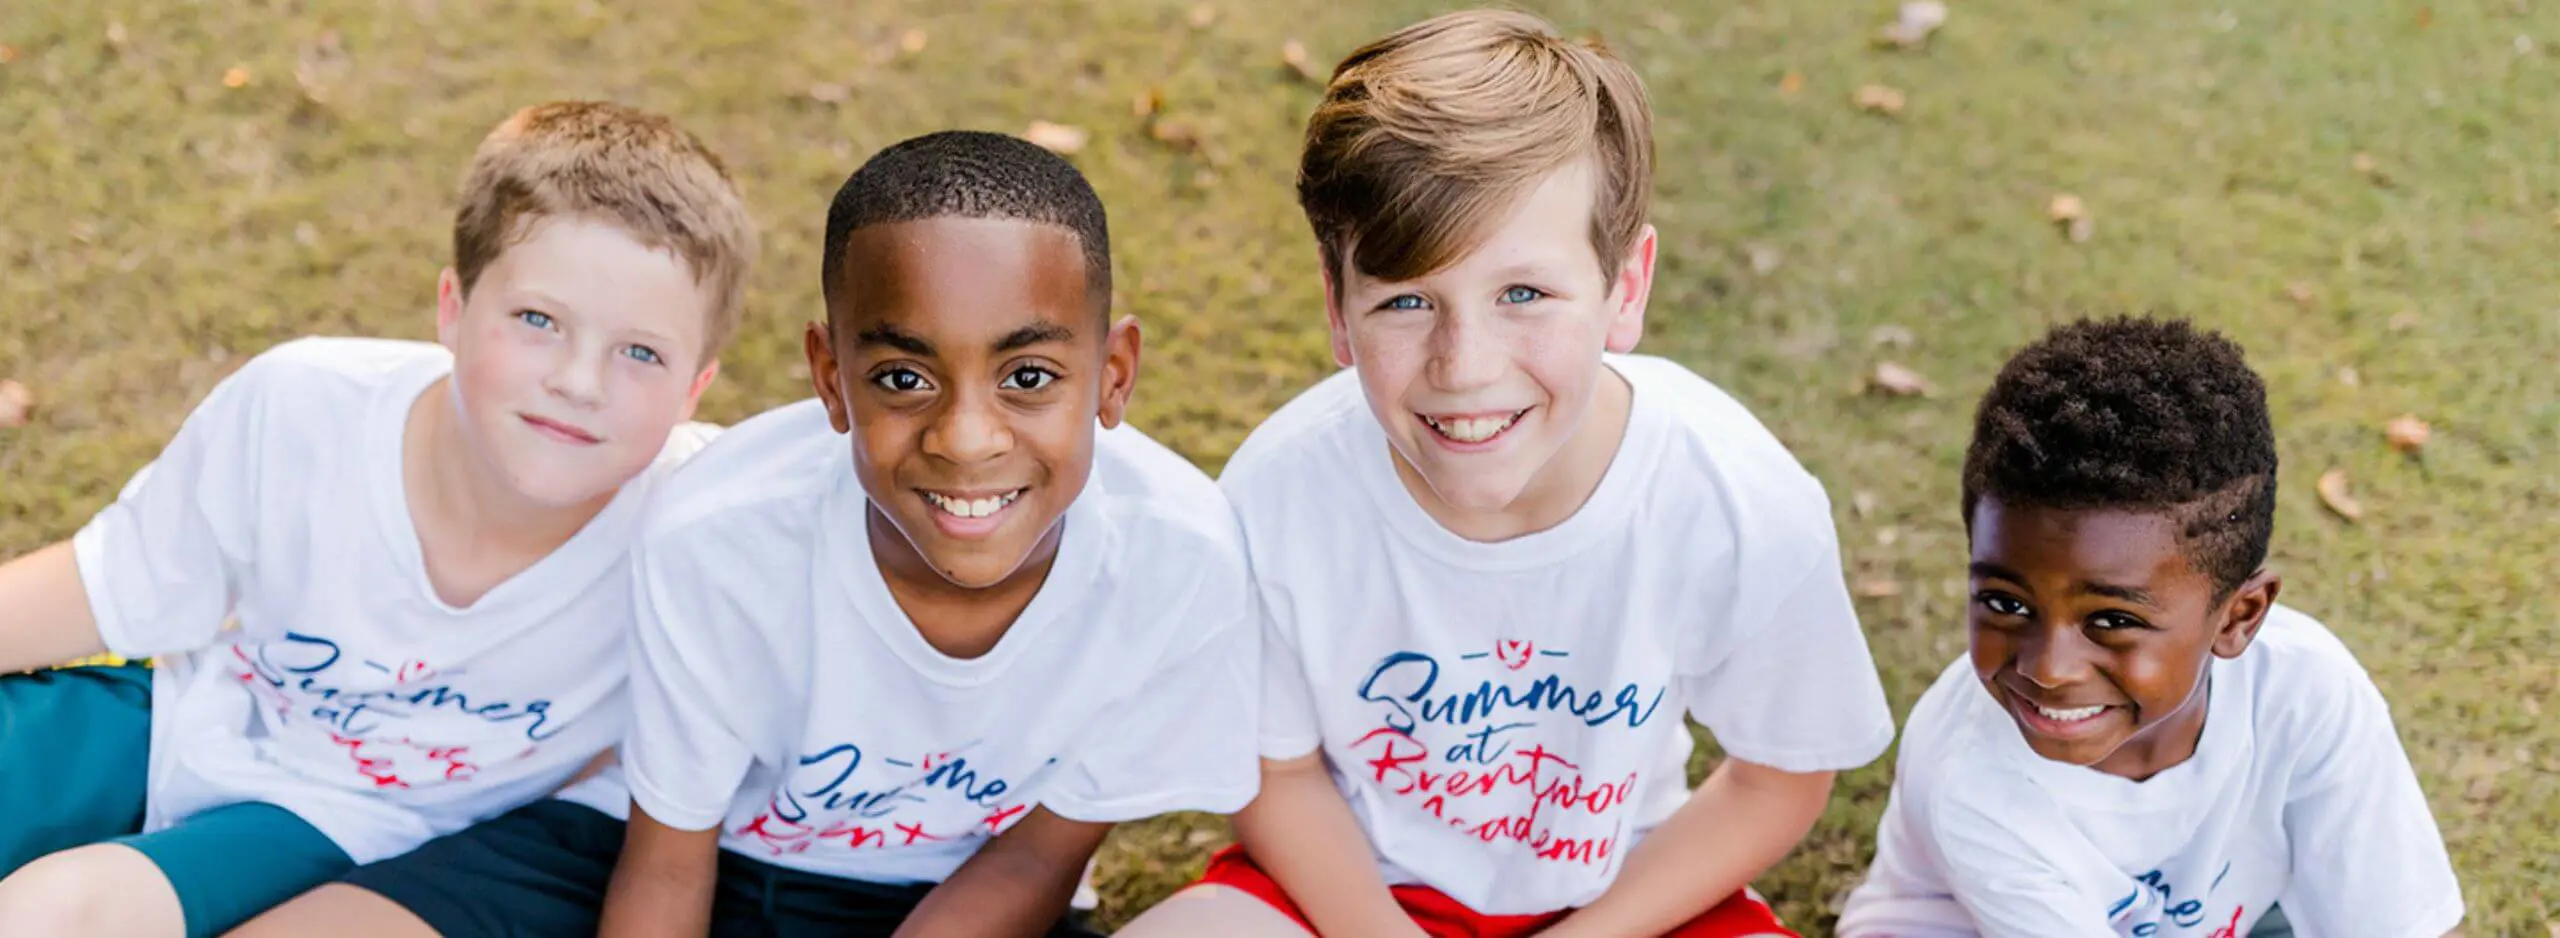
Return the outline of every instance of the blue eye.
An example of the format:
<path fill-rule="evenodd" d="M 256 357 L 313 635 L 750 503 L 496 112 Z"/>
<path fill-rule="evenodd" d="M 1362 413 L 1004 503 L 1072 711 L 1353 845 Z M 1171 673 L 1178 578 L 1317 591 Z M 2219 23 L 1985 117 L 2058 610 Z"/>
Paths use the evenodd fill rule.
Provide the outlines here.
<path fill-rule="evenodd" d="M 1387 300 L 1380 305 L 1381 309 L 1408 310 L 1417 310 L 1425 308 L 1428 304 L 1420 296 L 1413 294 L 1401 294 Z"/>
<path fill-rule="evenodd" d="M 1029 366 L 1025 366 L 1012 371 L 1000 385 L 1003 389 L 1029 391 L 1038 391 L 1059 379 L 1056 374 L 1044 368 Z"/>
<path fill-rule="evenodd" d="M 649 347 L 638 345 L 632 345 L 625 348 L 625 356 L 645 364 L 659 364 L 664 360 L 659 353 Z"/>
<path fill-rule="evenodd" d="M 1512 286 L 1505 290 L 1500 299 L 1505 304 L 1517 305 L 1529 303 L 1548 296 L 1544 292 L 1527 286 Z"/>
<path fill-rule="evenodd" d="M 550 329 L 554 324 L 554 318 L 549 314 L 533 310 L 520 310 L 513 315 L 521 321 L 533 327 L 541 329 Z"/>
<path fill-rule="evenodd" d="M 871 379 L 875 385 L 885 390 L 897 393 L 910 393 L 925 390 L 930 386 L 919 373 L 905 368 L 897 368 L 877 374 Z"/>

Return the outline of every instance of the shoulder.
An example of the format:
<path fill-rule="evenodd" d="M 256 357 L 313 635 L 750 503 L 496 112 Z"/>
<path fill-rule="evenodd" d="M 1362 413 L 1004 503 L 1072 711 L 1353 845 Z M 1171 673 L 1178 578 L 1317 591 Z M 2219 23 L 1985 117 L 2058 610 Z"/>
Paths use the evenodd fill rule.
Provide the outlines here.
<path fill-rule="evenodd" d="M 2289 606 L 2279 605 L 2270 610 L 2251 646 L 2232 664 L 2244 673 L 2259 734 L 2281 759 L 2307 766 L 2324 764 L 2325 753 L 2359 737 L 2351 731 L 2358 724 L 2388 719 L 2388 705 L 2366 670 L 2342 641 L 2320 621 Z"/>
<path fill-rule="evenodd" d="M 1191 571 L 1195 575 L 1242 577 L 1246 564 L 1243 538 L 1225 495 L 1198 466 L 1135 428 L 1125 425 L 1097 434 L 1093 471 L 1079 499 L 1092 499 L 1120 533 L 1126 548 L 1139 555 L 1131 561 L 1148 568 Z"/>
<path fill-rule="evenodd" d="M 248 395 L 300 406 L 363 407 L 373 391 L 404 380 L 415 380 L 420 373 L 450 371 L 452 359 L 447 349 L 432 343 L 388 339 L 319 337 L 287 341 L 255 356 L 223 382 L 224 386 Z"/>
<path fill-rule="evenodd" d="M 1994 751 L 1988 732 L 2008 727 L 1991 725 L 1984 715 L 1998 715 L 1987 699 L 1968 658 L 1959 657 L 1940 673 L 1914 705 L 1901 730 L 1895 775 L 1898 786 L 1914 793 L 1925 806 L 1928 793 L 1946 788 L 1944 777 L 1969 771 L 1970 764 L 1987 762 Z"/>
<path fill-rule="evenodd" d="M 850 442 L 834 431 L 818 401 L 808 400 L 775 408 L 720 432 L 674 468 L 654 492 L 642 538 L 652 553 L 681 552 L 683 545 L 710 542 L 711 549 L 748 548 L 760 553 L 807 539 L 816 509 L 843 472 L 849 472 Z M 679 427 L 677 433 L 701 435 L 702 431 Z M 671 438 L 670 451 L 684 444 Z"/>
<path fill-rule="evenodd" d="M 1667 417 L 1668 435 L 1662 466 L 1666 471 L 1689 473 L 1727 504 L 1765 507 L 1785 512 L 1828 512 L 1829 499 L 1821 483 L 1758 417 L 1721 387 L 1676 362 L 1650 355 L 1611 356 L 1610 364 L 1650 406 Z"/>
<path fill-rule="evenodd" d="M 1293 398 L 1258 425 L 1228 461 L 1219 476 L 1219 484 L 1240 507 L 1282 488 L 1329 482 L 1307 476 L 1311 470 L 1331 469 L 1346 457 L 1349 434 L 1374 427 L 1354 369 L 1342 369 Z"/>

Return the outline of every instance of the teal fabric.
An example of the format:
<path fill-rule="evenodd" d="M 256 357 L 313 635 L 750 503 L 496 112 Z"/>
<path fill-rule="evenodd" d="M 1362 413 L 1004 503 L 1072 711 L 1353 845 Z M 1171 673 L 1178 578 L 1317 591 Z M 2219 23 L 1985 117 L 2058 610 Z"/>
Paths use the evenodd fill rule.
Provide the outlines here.
<path fill-rule="evenodd" d="M 151 672 L 146 665 L 136 664 L 71 668 L 0 676 L 0 806 L 0 877 L 42 856 L 138 831 L 143 826 L 150 732 Z"/>
<path fill-rule="evenodd" d="M 111 841 L 131 847 L 155 862 L 174 888 L 181 905 L 188 938 L 219 935 L 304 892 L 338 878 L 354 868 L 353 861 L 324 834 L 288 810 L 269 804 L 252 802 L 228 805 L 203 812 L 162 831 L 115 838 Z"/>

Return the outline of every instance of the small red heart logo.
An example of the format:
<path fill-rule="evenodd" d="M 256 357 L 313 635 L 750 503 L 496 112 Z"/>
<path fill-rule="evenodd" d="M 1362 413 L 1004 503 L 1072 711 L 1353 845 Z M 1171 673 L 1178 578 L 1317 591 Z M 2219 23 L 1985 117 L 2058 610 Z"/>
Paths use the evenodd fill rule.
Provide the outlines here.
<path fill-rule="evenodd" d="M 1519 640 L 1501 640 L 1496 643 L 1495 655 L 1508 669 L 1516 671 L 1525 668 L 1534 654 L 1532 642 Z"/>

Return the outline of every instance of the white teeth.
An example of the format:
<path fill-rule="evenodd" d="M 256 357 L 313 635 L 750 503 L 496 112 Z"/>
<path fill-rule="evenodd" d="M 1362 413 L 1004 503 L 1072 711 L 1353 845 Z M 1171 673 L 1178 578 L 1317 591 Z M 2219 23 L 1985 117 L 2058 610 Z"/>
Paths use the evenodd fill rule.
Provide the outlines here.
<path fill-rule="evenodd" d="M 1022 494 L 1021 489 L 1001 496 L 976 499 L 957 499 L 930 492 L 925 493 L 925 497 L 938 508 L 957 517 L 974 518 L 990 516 L 1008 505 Z"/>
<path fill-rule="evenodd" d="M 2107 708 L 2103 706 L 2094 706 L 2061 710 L 2036 705 L 2035 709 L 2046 718 L 2058 722 L 2069 723 L 2083 721 L 2094 717 Z"/>
<path fill-rule="evenodd" d="M 1460 442 L 1472 443 L 1487 440 L 1510 428 L 1525 411 L 1501 417 L 1440 419 L 1426 416 L 1423 420 L 1442 434 Z"/>

